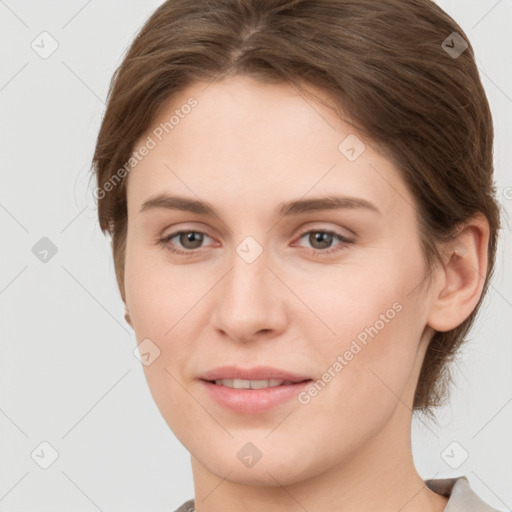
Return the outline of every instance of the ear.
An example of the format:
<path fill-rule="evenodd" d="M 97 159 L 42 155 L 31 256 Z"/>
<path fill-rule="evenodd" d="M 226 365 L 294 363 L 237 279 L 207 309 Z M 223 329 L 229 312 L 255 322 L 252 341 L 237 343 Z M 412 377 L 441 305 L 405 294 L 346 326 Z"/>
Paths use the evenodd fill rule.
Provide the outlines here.
<path fill-rule="evenodd" d="M 438 286 L 434 287 L 431 306 L 427 324 L 437 331 L 444 332 L 456 328 L 472 313 L 480 298 L 487 273 L 488 258 L 489 226 L 487 219 L 483 214 L 479 213 L 465 223 L 456 239 L 443 247 L 444 251 L 443 266 L 439 270 Z"/>
<path fill-rule="evenodd" d="M 128 307 L 125 304 L 125 313 L 124 317 L 126 322 L 133 328 L 133 327 L 129 313 Z"/>

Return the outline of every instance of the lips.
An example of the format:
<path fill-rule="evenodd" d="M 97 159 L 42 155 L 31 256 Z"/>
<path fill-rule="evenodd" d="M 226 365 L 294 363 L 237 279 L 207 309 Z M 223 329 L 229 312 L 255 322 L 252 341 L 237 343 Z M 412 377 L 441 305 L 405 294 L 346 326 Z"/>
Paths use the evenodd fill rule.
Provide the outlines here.
<path fill-rule="evenodd" d="M 198 384 L 205 390 L 205 396 L 224 409 L 228 411 L 243 415 L 264 414 L 281 405 L 290 402 L 296 398 L 310 384 L 309 380 L 289 385 L 282 385 L 258 389 L 238 389 L 216 384 L 206 380 L 201 379 Z M 296 407 L 299 404 L 295 402 Z"/>
<path fill-rule="evenodd" d="M 284 381 L 288 381 L 292 383 L 297 383 L 312 379 L 308 375 L 293 373 L 289 371 L 281 369 L 265 366 L 258 366 L 250 368 L 243 368 L 231 365 L 231 366 L 226 365 L 213 369 L 202 374 L 199 379 L 211 382 L 224 379 L 233 379 L 250 380 L 254 381 L 259 380 L 269 380 L 271 379 Z"/>

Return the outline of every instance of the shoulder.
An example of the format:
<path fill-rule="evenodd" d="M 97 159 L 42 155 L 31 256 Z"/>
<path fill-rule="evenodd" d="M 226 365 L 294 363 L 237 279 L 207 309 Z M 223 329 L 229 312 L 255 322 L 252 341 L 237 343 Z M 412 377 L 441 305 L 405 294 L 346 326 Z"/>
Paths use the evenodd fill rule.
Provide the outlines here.
<path fill-rule="evenodd" d="M 443 495 L 449 497 L 447 505 L 443 512 L 502 512 L 491 507 L 482 500 L 471 488 L 466 475 L 454 478 L 436 479 L 426 480 L 425 484 L 433 491 Z M 173 512 L 195 512 L 195 507 L 194 500 L 192 499 L 184 503 L 177 509 Z"/>
<path fill-rule="evenodd" d="M 175 512 L 195 512 L 195 506 L 194 501 L 195 500 L 191 499 L 182 504 L 179 508 L 174 511 Z"/>
<path fill-rule="evenodd" d="M 502 512 L 491 507 L 480 498 L 471 488 L 468 480 L 466 476 L 462 476 L 454 478 L 434 479 L 424 481 L 431 490 L 449 498 L 446 508 L 443 512 L 457 512 L 461 511 L 468 512 Z"/>

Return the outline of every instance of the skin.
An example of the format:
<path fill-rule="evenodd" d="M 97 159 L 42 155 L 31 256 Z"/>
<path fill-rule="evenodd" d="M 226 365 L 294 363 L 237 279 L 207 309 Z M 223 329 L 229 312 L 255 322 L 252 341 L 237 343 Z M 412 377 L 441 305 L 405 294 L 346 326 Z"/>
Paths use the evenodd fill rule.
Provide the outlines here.
<path fill-rule="evenodd" d="M 435 269 L 430 288 L 411 196 L 397 169 L 347 123 L 288 84 L 263 84 L 247 77 L 233 76 L 207 86 L 196 82 L 166 104 L 151 128 L 166 120 L 193 95 L 199 103 L 127 176 L 128 226 L 125 267 L 125 300 L 138 342 L 148 337 L 161 351 L 152 364 L 143 367 L 151 392 L 166 422 L 191 455 L 197 509 L 201 512 L 326 510 L 400 512 L 443 511 L 448 499 L 429 490 L 415 468 L 410 444 L 413 397 L 424 355 L 433 330 L 449 330 L 460 324 L 474 309 L 481 294 L 487 263 L 488 224 L 477 216 L 445 252 L 445 265 Z M 263 414 L 240 415 L 217 404 L 206 393 L 198 378 L 204 371 L 229 363 L 246 367 L 269 365 L 320 379 L 363 329 L 372 325 L 397 302 L 402 308 L 306 406 L 294 398 Z M 329 194 L 347 195 L 371 201 L 381 213 L 363 209 L 343 209 L 305 213 L 284 219 L 275 212 L 282 201 L 325 196 Z M 207 216 L 180 210 L 162 209 L 139 210 L 146 199 L 162 192 L 208 201 L 219 216 Z M 350 161 L 337 148 L 348 134 L 356 134 L 367 148 L 355 161 Z M 249 264 L 235 250 L 250 235 L 264 251 Z M 260 460 L 248 469 L 236 454 L 249 441 L 263 454 Z M 158 240 L 181 229 L 207 233 L 201 244 L 175 236 L 165 248 Z M 349 245 L 335 238 L 323 245 L 309 231 L 332 230 L 353 240 Z M 170 253 L 169 246 L 196 254 L 187 256 Z M 341 250 L 324 256 L 320 253 L 333 247 Z"/>

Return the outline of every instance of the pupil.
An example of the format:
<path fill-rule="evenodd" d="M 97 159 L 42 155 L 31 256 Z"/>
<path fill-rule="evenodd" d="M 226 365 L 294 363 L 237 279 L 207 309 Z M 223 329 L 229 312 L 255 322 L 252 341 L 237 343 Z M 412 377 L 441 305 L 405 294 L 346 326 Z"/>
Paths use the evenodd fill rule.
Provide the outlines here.
<path fill-rule="evenodd" d="M 320 242 L 320 248 L 325 248 L 329 246 L 333 235 L 326 233 L 319 232 L 315 232 L 313 233 L 312 234 L 314 243 L 311 245 L 315 246 L 315 243 Z"/>
<path fill-rule="evenodd" d="M 202 240 L 202 234 L 194 232 L 189 232 L 187 233 L 182 233 L 180 238 L 180 243 L 185 247 L 192 249 L 199 247 L 200 247 Z M 192 241 L 192 247 L 191 247 L 187 244 Z M 195 246 L 194 244 L 195 241 Z"/>

